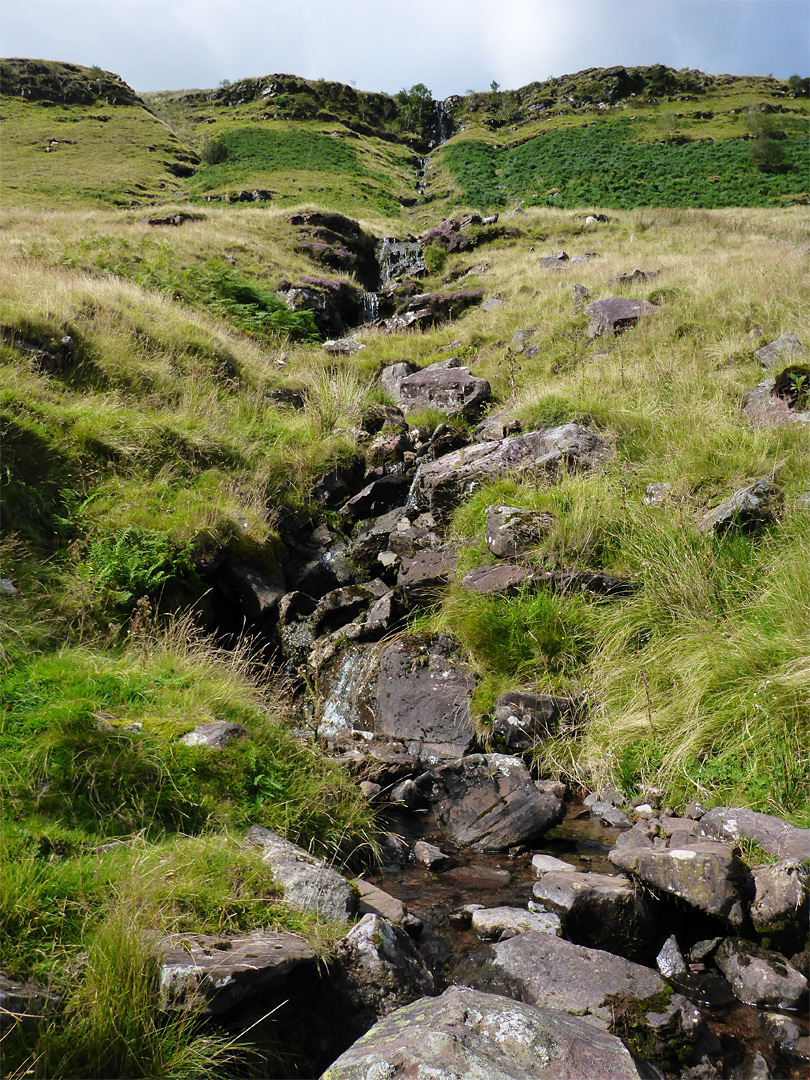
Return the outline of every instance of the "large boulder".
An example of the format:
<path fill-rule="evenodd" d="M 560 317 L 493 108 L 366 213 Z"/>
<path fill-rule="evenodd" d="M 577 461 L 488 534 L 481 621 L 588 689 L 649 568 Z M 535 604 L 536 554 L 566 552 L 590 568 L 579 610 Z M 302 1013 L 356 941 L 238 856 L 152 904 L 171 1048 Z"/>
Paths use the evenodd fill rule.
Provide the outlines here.
<path fill-rule="evenodd" d="M 750 915 L 753 925 L 764 941 L 777 947 L 788 955 L 798 952 L 807 944 L 810 931 L 808 920 L 810 913 L 810 870 L 806 861 L 793 858 L 753 868 L 752 873 L 754 884 L 754 898 L 750 906 Z"/>
<path fill-rule="evenodd" d="M 704 836 L 735 840 L 742 838 L 752 840 L 769 853 L 782 858 L 796 858 L 807 861 L 810 851 L 810 829 L 801 829 L 773 815 L 767 815 L 744 808 L 720 806 L 709 811 L 700 819 L 700 829 Z"/>
<path fill-rule="evenodd" d="M 555 794 L 539 791 L 521 759 L 499 754 L 474 754 L 437 768 L 429 775 L 432 783 L 430 795 L 438 825 L 444 835 L 457 844 L 490 851 L 504 850 L 537 838 L 562 820 L 564 813 L 563 803 Z"/>
<path fill-rule="evenodd" d="M 625 876 L 571 871 L 544 873 L 533 887 L 533 897 L 545 910 L 562 915 L 567 937 L 578 944 L 611 952 L 641 963 L 652 961 L 656 951 L 653 941 L 656 930 L 656 921 L 650 904 L 641 890 L 637 890 Z"/>
<path fill-rule="evenodd" d="M 592 302 L 586 306 L 585 311 L 590 320 L 587 329 L 587 336 L 591 339 L 603 335 L 614 335 L 636 325 L 641 317 L 655 314 L 659 309 L 648 301 L 641 299 L 634 299 L 619 297 L 612 297 Z"/>
<path fill-rule="evenodd" d="M 451 637 L 444 635 L 421 634 L 400 634 L 393 642 L 379 646 L 353 646 L 345 650 L 323 676 L 323 703 L 318 717 L 321 733 L 328 735 L 342 728 L 382 733 L 401 740 L 408 752 L 415 755 L 426 765 L 456 759 L 469 751 L 475 741 L 470 702 L 476 680 Z"/>
<path fill-rule="evenodd" d="M 471 414 L 478 410 L 491 396 L 491 388 L 487 380 L 472 375 L 469 368 L 462 365 L 458 359 L 450 358 L 396 378 L 390 368 L 383 371 L 384 385 L 399 407 L 407 414 L 432 409 L 450 415 Z M 408 365 L 397 364 L 395 368 L 403 368 Z"/>
<path fill-rule="evenodd" d="M 508 474 L 526 477 L 554 472 L 561 468 L 585 469 L 593 467 L 610 458 L 612 450 L 602 437 L 578 424 L 568 424 L 554 428 L 511 436 L 502 440 L 474 444 L 420 466 L 409 496 L 415 504 L 430 511 L 439 519 L 446 518 L 455 506 L 482 484 Z"/>
<path fill-rule="evenodd" d="M 400 1009 L 379 1022 L 326 1070 L 321 1080 L 407 1080 L 418 1077 L 434 1080 L 573 1080 L 639 1080 L 640 1075 L 631 1056 L 620 1040 L 574 1017 L 454 985 L 437 998 L 424 998 Z"/>
<path fill-rule="evenodd" d="M 757 349 L 755 355 L 764 370 L 770 370 L 778 368 L 801 357 L 803 351 L 803 347 L 799 339 L 792 331 L 787 331 L 775 340 Z"/>
<path fill-rule="evenodd" d="M 728 844 L 700 840 L 683 846 L 664 849 L 652 849 L 644 847 L 614 848 L 609 855 L 611 863 L 658 892 L 675 896 L 707 914 L 725 919 L 735 926 L 741 925 L 744 919 L 746 895 L 745 867 L 739 860 L 734 849 Z"/>
<path fill-rule="evenodd" d="M 663 978 L 655 971 L 604 951 L 586 948 L 550 934 L 526 932 L 472 954 L 458 965 L 453 975 L 456 982 L 490 993 L 501 994 L 541 1008 L 554 1009 L 580 1017 L 597 1028 L 619 1030 L 624 1039 L 637 1046 L 641 1044 L 657 1058 L 682 1057 L 705 1034 L 705 1027 L 700 1014 L 685 998 L 671 992 Z"/>
<path fill-rule="evenodd" d="M 172 935 L 159 941 L 156 948 L 160 957 L 160 986 L 161 1006 L 165 1009 L 184 1009 L 201 1007 L 207 1015 L 219 1015 L 246 998 L 283 984 L 292 970 L 303 964 L 314 965 L 316 957 L 314 949 L 300 937 L 290 934 L 258 930 L 244 935 L 214 937 L 195 934 Z"/>
<path fill-rule="evenodd" d="M 247 843 L 260 849 L 262 860 L 270 866 L 275 880 L 283 889 L 285 903 L 297 911 L 314 912 L 324 919 L 345 922 L 357 911 L 357 896 L 348 881 L 330 867 L 326 863 L 262 826 L 252 826 L 247 834 Z"/>

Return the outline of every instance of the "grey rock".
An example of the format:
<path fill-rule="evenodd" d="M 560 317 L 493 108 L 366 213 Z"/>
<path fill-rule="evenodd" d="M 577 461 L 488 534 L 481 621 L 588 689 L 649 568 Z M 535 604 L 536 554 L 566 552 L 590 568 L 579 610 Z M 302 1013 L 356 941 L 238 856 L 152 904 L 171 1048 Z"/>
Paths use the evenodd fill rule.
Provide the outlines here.
<path fill-rule="evenodd" d="M 359 915 L 376 914 L 392 925 L 402 925 L 408 918 L 408 909 L 404 903 L 373 884 L 362 879 L 357 879 L 354 883 L 359 895 L 358 910 Z"/>
<path fill-rule="evenodd" d="M 580 304 L 587 300 L 590 295 L 590 291 L 586 287 L 581 284 L 576 283 L 571 286 L 570 291 L 571 298 L 576 304 Z"/>
<path fill-rule="evenodd" d="M 242 563 L 228 561 L 221 567 L 216 576 L 216 584 L 220 591 L 230 600 L 249 623 L 264 628 L 276 617 L 276 608 L 283 595 L 287 592 L 283 570 L 278 563 L 272 568 L 254 566 Z"/>
<path fill-rule="evenodd" d="M 437 847 L 425 841 L 417 841 L 413 850 L 415 861 L 419 864 L 434 872 L 439 873 L 451 868 L 455 861 Z"/>
<path fill-rule="evenodd" d="M 573 873 L 577 872 L 577 868 L 571 864 L 544 853 L 540 853 L 533 856 L 531 865 L 538 878 L 549 872 L 562 873 Z"/>
<path fill-rule="evenodd" d="M 715 957 L 715 962 L 730 984 L 733 992 L 743 1002 L 760 1007 L 784 1009 L 796 1009 L 807 994 L 809 981 L 779 954 L 742 939 L 728 938 L 720 945 Z"/>
<path fill-rule="evenodd" d="M 357 911 L 357 898 L 349 883 L 340 875 L 319 859 L 262 826 L 252 826 L 247 834 L 247 843 L 260 849 L 262 860 L 270 866 L 275 880 L 284 889 L 284 902 L 295 910 L 316 913 L 324 919 L 344 922 Z"/>
<path fill-rule="evenodd" d="M 596 802 L 591 808 L 592 815 L 597 818 L 605 826 L 624 830 L 625 829 L 629 830 L 633 824 L 630 818 L 619 808 L 611 804 L 600 802 Z"/>
<path fill-rule="evenodd" d="M 411 556 L 403 556 L 397 582 L 400 589 L 411 599 L 421 598 L 425 593 L 446 586 L 454 575 L 457 556 L 456 550 L 449 546 L 443 546 L 438 548 L 420 551 Z"/>
<path fill-rule="evenodd" d="M 777 817 L 756 812 L 745 808 L 729 807 L 715 807 L 700 820 L 700 828 L 703 835 L 711 837 L 717 836 L 727 840 L 736 840 L 742 837 L 754 841 L 771 854 L 784 858 L 797 858 L 803 860 L 810 858 L 810 829 L 800 829 Z"/>
<path fill-rule="evenodd" d="M 508 750 L 523 751 L 535 746 L 537 742 L 562 730 L 573 733 L 578 726 L 583 712 L 583 701 L 572 698 L 515 691 L 510 691 L 499 696 L 494 703 L 491 730 L 493 736 L 501 739 Z"/>
<path fill-rule="evenodd" d="M 788 955 L 800 951 L 807 944 L 810 927 L 808 920 L 810 913 L 810 870 L 806 862 L 793 858 L 769 865 L 762 865 L 753 869 L 754 895 L 749 911 L 752 922 L 757 932 Z"/>
<path fill-rule="evenodd" d="M 283 984 L 292 970 L 303 964 L 314 965 L 316 957 L 314 949 L 299 936 L 260 930 L 243 935 L 215 937 L 195 934 L 172 935 L 157 941 L 157 950 L 160 957 L 160 999 L 162 1009 L 181 1010 L 200 1006 L 206 1015 L 219 1015 L 246 998 Z"/>
<path fill-rule="evenodd" d="M 398 1008 L 435 991 L 434 980 L 414 944 L 405 932 L 394 928 L 387 920 L 376 914 L 365 915 L 338 944 L 334 952 L 335 961 L 330 972 L 330 987 L 349 1004 L 352 1025 L 365 1030 L 378 1019 Z"/>
<path fill-rule="evenodd" d="M 341 587 L 328 593 L 318 602 L 312 617 L 312 623 L 315 634 L 328 633 L 349 623 L 388 593 L 389 589 L 379 578 L 365 583 Z"/>
<path fill-rule="evenodd" d="M 705 816 L 708 811 L 701 803 L 693 801 L 684 808 L 683 817 L 690 820 L 698 821 Z"/>
<path fill-rule="evenodd" d="M 499 558 L 516 556 L 531 548 L 538 546 L 554 525 L 554 518 L 552 514 L 503 505 L 492 505 L 487 507 L 485 539 L 488 549 Z"/>
<path fill-rule="evenodd" d="M 60 1005 L 62 998 L 33 980 L 28 980 L 24 983 L 11 979 L 0 972 L 0 1032 L 4 1032 L 17 1024 L 24 1029 L 33 1027 L 42 1019 L 54 1012 Z"/>
<path fill-rule="evenodd" d="M 14 584 L 9 578 L 0 578 L 0 597 L 13 597 L 19 594 L 19 591 Z"/>
<path fill-rule="evenodd" d="M 793 409 L 788 400 L 774 392 L 776 384 L 774 378 L 768 378 L 749 390 L 745 397 L 743 405 L 743 413 L 752 428 L 782 427 L 792 425 L 810 425 L 810 411 Z"/>
<path fill-rule="evenodd" d="M 435 784 L 432 800 L 438 826 L 446 836 L 456 843 L 480 850 L 502 850 L 537 838 L 562 819 L 564 810 L 562 801 L 554 796 L 537 790 L 525 765 L 519 759 L 498 754 L 477 754 L 443 765 L 431 774 Z"/>
<path fill-rule="evenodd" d="M 569 262 L 569 256 L 565 251 L 561 250 L 541 259 L 539 265 L 544 269 L 555 270 L 566 269 Z"/>
<path fill-rule="evenodd" d="M 562 936 L 562 923 L 558 914 L 549 912 L 536 912 L 510 907 L 497 908 L 479 908 L 472 913 L 471 927 L 474 933 L 483 940 L 505 940 L 518 934 L 529 931 L 552 934 Z"/>
<path fill-rule="evenodd" d="M 536 340 L 541 331 L 535 328 L 518 329 L 514 332 L 511 344 L 512 351 L 518 355 L 525 354 L 530 358 L 535 355 L 535 351 L 532 347 L 532 343 Z"/>
<path fill-rule="evenodd" d="M 759 1050 L 754 1053 L 747 1055 L 745 1059 L 731 1074 L 731 1080 L 772 1080 L 773 1075 L 764 1056 Z"/>
<path fill-rule="evenodd" d="M 648 317 L 658 312 L 659 308 L 645 300 L 614 297 L 593 302 L 585 307 L 585 311 L 590 320 L 586 332 L 589 340 L 604 335 L 614 335 L 636 325 L 641 317 Z"/>
<path fill-rule="evenodd" d="M 484 566 L 473 568 L 462 579 L 461 585 L 464 590 L 484 596 L 491 596 L 511 594 L 516 592 L 530 580 L 530 573 L 526 567 L 507 563 L 500 563 L 493 566 Z"/>
<path fill-rule="evenodd" d="M 481 407 L 491 396 L 491 388 L 487 380 L 475 376 L 454 357 L 399 377 L 398 373 L 389 375 L 384 387 L 406 415 L 428 409 L 435 409 L 447 415 L 470 415 Z"/>
<path fill-rule="evenodd" d="M 477 443 L 494 441 L 498 441 L 508 436 L 523 433 L 523 423 L 514 417 L 511 410 L 507 409 L 488 416 L 475 427 L 473 434 L 473 441 Z"/>
<path fill-rule="evenodd" d="M 671 493 L 672 485 L 667 482 L 657 482 L 646 485 L 644 495 L 642 500 L 644 505 L 648 506 L 657 507 L 663 505 Z"/>
<path fill-rule="evenodd" d="M 634 269 L 634 270 L 618 274 L 612 280 L 618 284 L 641 284 L 653 279 L 660 275 L 660 270 L 648 270 Z"/>
<path fill-rule="evenodd" d="M 444 519 L 457 504 L 472 493 L 479 485 L 505 475 L 531 476 L 553 473 L 561 468 L 590 469 L 612 457 L 611 448 L 599 435 L 577 424 L 568 424 L 559 427 L 509 437 L 502 440 L 471 445 L 420 466 L 410 492 L 409 501 L 420 507 L 431 511 L 438 520 Z"/>
<path fill-rule="evenodd" d="M 689 846 L 652 850 L 635 847 L 615 849 L 608 854 L 611 863 L 640 880 L 655 890 L 676 896 L 708 914 L 727 919 L 733 925 L 739 925 L 742 917 L 741 906 L 745 870 L 731 847 L 727 844 L 705 841 L 693 841 Z"/>
<path fill-rule="evenodd" d="M 656 965 L 659 971 L 664 977 L 669 978 L 686 975 L 688 968 L 677 942 L 675 935 L 670 935 L 664 943 L 656 957 Z"/>
<path fill-rule="evenodd" d="M 350 356 L 355 354 L 366 347 L 365 345 L 353 337 L 345 337 L 347 338 L 333 339 L 325 341 L 322 346 L 323 351 L 330 355 L 346 355 Z"/>
<path fill-rule="evenodd" d="M 756 350 L 755 356 L 764 370 L 771 370 L 785 365 L 800 358 L 803 352 L 803 347 L 799 339 L 792 331 L 788 331 L 770 343 Z"/>
<path fill-rule="evenodd" d="M 576 1080 L 639 1080 L 640 1076 L 631 1056 L 619 1039 L 598 1030 L 580 1019 L 454 985 L 437 998 L 420 1000 L 384 1018 L 325 1071 L 321 1080 L 406 1080 L 417 1076 L 437 1080 Z"/>
<path fill-rule="evenodd" d="M 359 521 L 379 516 L 402 504 L 408 493 L 410 482 L 404 473 L 389 473 L 365 486 L 362 490 L 347 500 L 339 510 L 339 517 L 348 524 L 353 524 Z"/>
<path fill-rule="evenodd" d="M 641 890 L 637 890 L 626 877 L 584 872 L 551 872 L 543 874 L 533 887 L 533 898 L 547 910 L 563 916 L 567 937 L 578 944 L 592 948 L 604 949 L 638 962 L 644 962 L 653 958 L 652 938 L 656 931 L 656 924 L 652 911 Z"/>
<path fill-rule="evenodd" d="M 689 959 L 690 963 L 702 963 L 712 957 L 723 940 L 720 936 L 709 939 L 703 939 L 695 943 L 689 952 Z"/>
<path fill-rule="evenodd" d="M 508 887 L 511 882 L 511 874 L 507 870 L 490 867 L 473 865 L 455 867 L 442 874 L 442 881 L 452 885 L 455 889 L 468 891 L 474 895 L 487 891 L 497 891 Z"/>
<path fill-rule="evenodd" d="M 198 725 L 190 732 L 181 737 L 179 741 L 185 746 L 202 746 L 212 749 L 221 749 L 235 739 L 243 738 L 248 735 L 247 729 L 240 724 L 221 721 L 212 721 Z"/>
<path fill-rule="evenodd" d="M 734 529 L 745 532 L 771 524 L 775 521 L 784 501 L 783 491 L 774 482 L 772 477 L 766 477 L 736 492 L 728 499 L 707 513 L 698 526 L 700 532 L 713 531 L 718 534 Z"/>

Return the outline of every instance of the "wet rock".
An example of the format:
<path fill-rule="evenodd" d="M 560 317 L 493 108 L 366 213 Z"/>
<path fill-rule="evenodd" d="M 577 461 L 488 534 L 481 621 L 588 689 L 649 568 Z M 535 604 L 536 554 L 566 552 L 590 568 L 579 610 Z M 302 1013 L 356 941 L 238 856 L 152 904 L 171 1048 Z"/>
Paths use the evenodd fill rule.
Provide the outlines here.
<path fill-rule="evenodd" d="M 403 926 L 410 923 L 408 908 L 401 901 L 374 885 L 362 879 L 353 882 L 359 893 L 358 914 L 363 915 L 371 914 L 380 916 L 393 926 Z"/>
<path fill-rule="evenodd" d="M 318 603 L 312 616 L 312 623 L 315 634 L 327 633 L 345 625 L 357 617 L 389 592 L 388 588 L 379 578 L 366 583 L 341 587 L 326 594 Z"/>
<path fill-rule="evenodd" d="M 783 366 L 791 361 L 799 359 L 803 352 L 803 346 L 795 333 L 788 331 L 772 342 L 756 350 L 755 356 L 764 370 L 770 370 Z"/>
<path fill-rule="evenodd" d="M 454 507 L 481 484 L 505 475 L 531 476 L 556 472 L 559 468 L 589 469 L 608 459 L 613 452 L 600 436 L 575 423 L 558 427 L 509 437 L 502 440 L 472 445 L 420 466 L 411 490 L 411 498 L 416 505 L 431 511 L 438 520 L 446 518 Z"/>
<path fill-rule="evenodd" d="M 690 963 L 703 963 L 712 957 L 721 943 L 723 939 L 719 937 L 708 939 L 703 939 L 695 943 L 695 944 L 689 952 L 689 959 Z"/>
<path fill-rule="evenodd" d="M 279 563 L 272 567 L 258 567 L 228 560 L 217 571 L 215 579 L 216 588 L 237 610 L 249 624 L 266 631 L 271 627 L 277 616 L 277 605 L 287 590 L 284 573 Z"/>
<path fill-rule="evenodd" d="M 395 315 L 383 322 L 383 327 L 390 332 L 396 332 L 408 329 L 414 326 L 427 327 L 451 319 L 458 318 L 466 308 L 480 304 L 485 296 L 482 289 L 468 289 L 467 290 L 443 291 L 424 293 L 407 298 L 397 309 Z"/>
<path fill-rule="evenodd" d="M 249 845 L 259 848 L 263 861 L 270 866 L 275 880 L 283 889 L 285 903 L 296 911 L 315 912 L 324 919 L 345 922 L 357 909 L 357 898 L 349 883 L 324 862 L 262 826 L 253 826 L 248 831 L 246 841 Z"/>
<path fill-rule="evenodd" d="M 615 847 L 620 850 L 637 847 L 651 849 L 655 846 L 654 842 L 657 837 L 658 831 L 657 825 L 650 824 L 647 820 L 643 819 L 637 822 L 629 829 L 622 831 L 617 838 Z"/>
<path fill-rule="evenodd" d="M 454 860 L 443 852 L 437 847 L 425 841 L 417 841 L 413 850 L 414 857 L 417 864 L 425 867 L 435 873 L 446 871 L 452 867 Z"/>
<path fill-rule="evenodd" d="M 416 516 L 415 512 L 401 505 L 376 518 L 357 526 L 359 531 L 347 549 L 347 555 L 358 569 L 372 576 L 379 571 L 378 557 L 381 551 L 387 550 L 390 545 L 390 537 L 393 532 L 402 532 L 411 528 L 411 520 Z"/>
<path fill-rule="evenodd" d="M 646 300 L 612 297 L 593 302 L 585 307 L 585 311 L 590 320 L 586 332 L 589 340 L 603 335 L 612 336 L 636 325 L 640 318 L 654 315 L 660 309 Z"/>
<path fill-rule="evenodd" d="M 561 729 L 573 732 L 578 725 L 583 709 L 583 703 L 573 698 L 514 691 L 510 691 L 499 696 L 494 703 L 491 730 L 492 735 L 503 742 L 507 749 L 519 751 L 530 749 L 539 741 L 556 733 Z"/>
<path fill-rule="evenodd" d="M 715 962 L 730 984 L 735 996 L 747 1004 L 782 1009 L 796 1009 L 807 995 L 808 981 L 779 954 L 742 939 L 728 938 L 720 946 L 715 957 Z"/>
<path fill-rule="evenodd" d="M 312 489 L 312 497 L 322 505 L 331 508 L 341 505 L 345 500 L 358 491 L 362 483 L 365 465 L 362 459 L 358 457 L 345 466 L 337 466 L 317 478 Z"/>
<path fill-rule="evenodd" d="M 314 949 L 299 936 L 259 930 L 244 935 L 215 937 L 195 934 L 172 935 L 159 941 L 156 946 L 160 957 L 160 996 L 162 1009 L 185 1009 L 201 1006 L 205 1015 L 220 1015 L 248 997 L 283 984 L 292 970 L 303 964 L 314 965 L 316 957 Z"/>
<path fill-rule="evenodd" d="M 461 586 L 465 591 L 484 596 L 491 596 L 513 594 L 519 591 L 530 579 L 530 573 L 526 567 L 507 563 L 502 563 L 492 566 L 484 566 L 473 568 L 462 579 Z"/>
<path fill-rule="evenodd" d="M 579 1019 L 454 985 L 437 998 L 423 999 L 386 1017 L 327 1069 L 321 1080 L 370 1080 L 384 1077 L 388 1080 L 402 1080 L 416 1076 L 441 1080 L 457 1080 L 460 1076 L 485 1080 L 583 1080 L 639 1080 L 640 1075 L 629 1052 L 618 1039 L 596 1029 Z"/>
<path fill-rule="evenodd" d="M 416 277 L 426 274 L 427 270 L 424 260 L 422 244 L 414 239 L 408 239 L 384 238 L 378 246 L 377 255 L 380 271 L 380 284 L 384 287 L 405 276 Z"/>
<path fill-rule="evenodd" d="M 406 415 L 432 408 L 447 415 L 471 415 L 481 408 L 491 395 L 491 387 L 487 380 L 475 376 L 454 357 L 418 370 L 399 379 L 393 398 Z M 386 385 L 392 385 L 394 381 L 390 376 Z"/>
<path fill-rule="evenodd" d="M 538 546 L 554 525 L 554 516 L 548 513 L 528 510 L 517 507 L 501 505 L 487 506 L 485 539 L 488 549 L 499 558 L 505 558 L 517 556 L 527 550 Z"/>
<path fill-rule="evenodd" d="M 435 990 L 433 978 L 410 938 L 404 931 L 395 929 L 389 922 L 378 915 L 369 913 L 364 916 L 339 943 L 335 950 L 335 962 L 330 969 L 330 986 L 338 995 L 346 1000 L 352 1013 L 351 1023 L 356 1029 L 366 1030 L 378 1019 L 422 996 L 433 994 Z"/>
<path fill-rule="evenodd" d="M 800 829 L 775 816 L 760 813 L 743 808 L 729 807 L 716 807 L 708 812 L 700 821 L 701 832 L 706 836 L 734 840 L 742 837 L 754 841 L 771 854 L 783 858 L 794 858 L 806 860 L 810 851 L 810 829 Z"/>
<path fill-rule="evenodd" d="M 651 908 L 640 890 L 636 890 L 627 878 L 597 873 L 552 871 L 543 874 L 533 887 L 533 898 L 545 909 L 563 916 L 567 937 L 578 944 L 592 948 L 603 949 L 638 962 L 650 961 L 655 953 L 651 942 L 656 930 L 655 919 Z"/>
<path fill-rule="evenodd" d="M 442 766 L 431 773 L 435 787 L 431 797 L 438 826 L 453 842 L 480 850 L 502 850 L 535 839 L 563 819 L 564 810 L 562 801 L 554 796 L 537 790 L 525 765 L 519 759 L 498 754 L 475 754 Z"/>
<path fill-rule="evenodd" d="M 405 841 L 394 833 L 388 832 L 381 832 L 378 837 L 379 853 L 377 857 L 377 863 L 384 868 L 400 868 L 409 864 L 413 859 L 411 850 Z"/>
<path fill-rule="evenodd" d="M 312 311 L 316 326 L 320 332 L 332 338 L 340 338 L 351 327 L 359 323 L 362 316 L 364 291 L 358 287 L 339 280 L 314 277 L 303 277 L 298 283 L 291 285 L 286 283 L 276 294 L 291 311 Z"/>
<path fill-rule="evenodd" d="M 738 491 L 727 500 L 707 513 L 698 526 L 700 532 L 714 531 L 718 535 L 732 529 L 748 532 L 774 523 L 782 507 L 784 499 L 783 492 L 774 482 L 772 477 L 766 477 Z"/>
<path fill-rule="evenodd" d="M 460 890 L 470 891 L 474 894 L 483 891 L 506 888 L 511 882 L 511 875 L 508 870 L 481 866 L 470 865 L 457 867 L 442 873 L 441 880 Z"/>
<path fill-rule="evenodd" d="M 577 871 L 575 866 L 564 861 L 543 853 L 540 853 L 533 856 L 531 864 L 538 878 L 549 872 L 560 873 L 572 873 Z"/>
<path fill-rule="evenodd" d="M 673 847 L 663 850 L 651 850 L 634 847 L 612 850 L 609 856 L 611 863 L 640 880 L 655 890 L 677 896 L 694 907 L 711 915 L 727 919 L 732 925 L 739 926 L 743 918 L 744 882 L 745 869 L 729 844 L 696 841 L 686 847 Z"/>
<path fill-rule="evenodd" d="M 757 1051 L 753 1054 L 747 1055 L 744 1061 L 735 1069 L 731 1075 L 731 1080 L 772 1080 L 773 1075 L 766 1060 L 760 1051 Z"/>
<path fill-rule="evenodd" d="M 775 1050 L 789 1057 L 810 1059 L 807 1050 L 808 1039 L 803 1035 L 802 1028 L 791 1018 L 779 1013 L 766 1013 L 764 1018 L 767 1029 L 773 1036 Z M 806 1045 L 803 1049 L 802 1042 Z"/>
<path fill-rule="evenodd" d="M 191 731 L 181 737 L 179 741 L 185 746 L 202 746 L 213 749 L 221 749 L 234 739 L 245 738 L 248 734 L 247 728 L 239 724 L 220 721 L 212 721 L 198 725 Z"/>
<path fill-rule="evenodd" d="M 518 934 L 529 931 L 562 935 L 562 923 L 558 915 L 550 912 L 537 912 L 508 907 L 479 908 L 472 913 L 471 926 L 474 933 L 483 940 L 492 941 L 506 940 Z"/>
<path fill-rule="evenodd" d="M 750 906 L 750 916 L 755 929 L 769 944 L 774 945 L 787 955 L 797 952 L 807 944 L 810 927 L 807 922 L 810 911 L 810 870 L 806 862 L 795 858 L 757 867 L 751 871 L 754 882 L 754 898 Z"/>

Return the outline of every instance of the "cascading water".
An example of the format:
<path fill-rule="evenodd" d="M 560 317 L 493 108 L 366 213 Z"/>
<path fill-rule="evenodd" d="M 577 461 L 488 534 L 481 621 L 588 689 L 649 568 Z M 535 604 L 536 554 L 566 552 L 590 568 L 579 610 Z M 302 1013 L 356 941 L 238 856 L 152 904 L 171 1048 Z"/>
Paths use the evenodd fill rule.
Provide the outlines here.
<path fill-rule="evenodd" d="M 361 318 L 363 325 L 376 321 L 379 316 L 380 303 L 378 294 L 374 292 L 365 292 L 362 299 Z"/>

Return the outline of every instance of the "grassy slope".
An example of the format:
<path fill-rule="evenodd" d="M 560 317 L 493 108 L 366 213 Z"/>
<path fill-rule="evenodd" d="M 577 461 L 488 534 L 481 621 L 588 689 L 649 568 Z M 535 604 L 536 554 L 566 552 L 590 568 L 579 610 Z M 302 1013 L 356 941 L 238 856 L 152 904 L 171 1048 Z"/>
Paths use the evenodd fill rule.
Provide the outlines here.
<path fill-rule="evenodd" d="M 487 709 L 498 692 L 519 686 L 584 693 L 591 715 L 581 739 L 546 743 L 537 768 L 590 783 L 612 776 L 628 787 L 662 782 L 675 800 L 739 801 L 807 823 L 810 578 L 810 516 L 796 501 L 810 486 L 808 431 L 751 432 L 740 415 L 741 395 L 761 377 L 753 348 L 789 329 L 810 341 L 810 306 L 804 284 L 810 235 L 803 209 L 619 211 L 595 231 L 584 226 L 582 213 L 537 208 L 503 219 L 504 235 L 484 249 L 451 256 L 431 286 L 469 272 L 501 306 L 469 313 L 452 325 L 401 337 L 363 330 L 366 350 L 350 361 L 328 362 L 317 345 L 285 340 L 217 305 L 210 281 L 231 270 L 265 290 L 312 267 L 294 248 L 285 210 L 171 204 L 201 217 L 169 232 L 149 227 L 147 210 L 38 209 L 41 189 L 32 184 L 32 209 L 8 205 L 0 235 L 4 576 L 13 580 L 20 594 L 0 599 L 3 658 L 4 857 L 8 882 L 3 910 L 8 971 L 53 978 L 59 988 L 87 949 L 91 959 L 72 997 L 75 1043 L 100 1044 L 123 977 L 104 968 L 110 940 L 141 971 L 138 928 L 223 929 L 262 922 L 294 928 L 327 945 L 330 931 L 299 922 L 268 894 L 268 882 L 237 845 L 247 823 L 260 820 L 342 861 L 366 841 L 374 825 L 352 785 L 291 729 L 283 697 L 268 696 L 245 654 L 226 658 L 180 620 L 156 622 L 153 607 L 158 591 L 205 614 L 203 572 L 213 552 L 226 545 L 259 562 L 274 558 L 276 506 L 310 514 L 309 483 L 326 465 L 350 453 L 362 404 L 379 396 L 374 377 L 385 364 L 462 355 L 529 427 L 581 419 L 615 441 L 617 461 L 601 475 L 532 486 L 505 481 L 481 491 L 457 513 L 451 529 L 462 552 L 460 571 L 489 559 L 482 532 L 488 502 L 514 502 L 553 510 L 557 521 L 547 544 L 527 557 L 540 568 L 595 568 L 631 576 L 643 586 L 631 599 L 606 602 L 533 593 L 506 600 L 474 600 L 454 585 L 421 620 L 458 633 L 477 669 L 483 735 Z M 611 276 L 637 266 L 661 268 L 660 277 L 633 292 L 663 302 L 661 313 L 621 339 L 589 344 L 566 287 L 576 279 L 597 297 L 612 294 Z M 693 528 L 705 508 L 782 460 L 787 502 L 780 524 L 757 537 L 711 540 Z M 251 735 L 215 761 L 177 746 L 176 736 L 212 718 L 240 721 Z M 538 258 L 562 246 L 572 254 L 595 248 L 603 256 L 562 275 L 539 270 Z M 41 1075 L 58 1075 L 65 1037 L 50 1029 L 43 1038 Z M 513 332 L 535 327 L 540 351 L 531 361 L 509 352 Z M 272 404 L 267 392 L 282 385 L 306 391 L 302 413 Z M 673 496 L 658 510 L 642 506 L 644 485 L 670 481 Z M 150 1075 L 206 1075 L 197 1058 L 184 1067 L 152 1063 Z M 364 174 L 330 172 L 343 198 Z M 95 848 L 112 838 L 133 841 L 101 858 Z M 377 202 L 362 223 L 379 232 L 385 228 Z M 430 222 L 434 203 L 414 212 L 413 227 Z M 63 336 L 71 336 L 76 353 L 59 352 Z M 371 170 L 369 149 L 354 159 Z"/>

